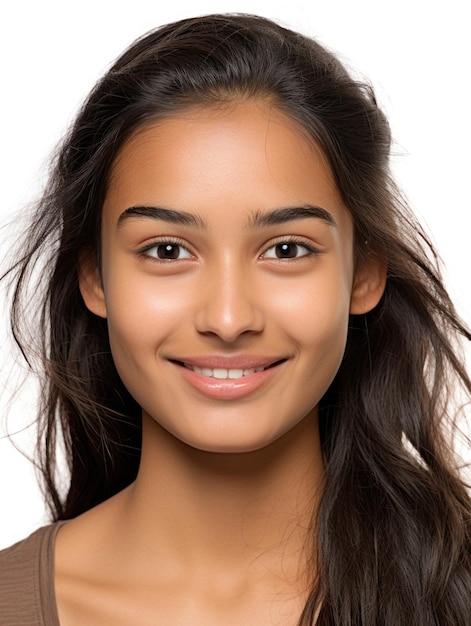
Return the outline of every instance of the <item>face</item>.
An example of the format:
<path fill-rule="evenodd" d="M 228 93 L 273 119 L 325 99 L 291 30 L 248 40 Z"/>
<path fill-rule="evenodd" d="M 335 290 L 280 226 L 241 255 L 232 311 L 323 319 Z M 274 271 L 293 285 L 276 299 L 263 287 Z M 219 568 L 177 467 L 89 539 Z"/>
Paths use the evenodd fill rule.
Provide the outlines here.
<path fill-rule="evenodd" d="M 186 444 L 204 451 L 230 452 L 257 450 L 280 438 L 303 420 L 315 420 L 317 404 L 337 373 L 344 351 L 350 309 L 372 308 L 368 279 L 355 280 L 353 258 L 353 228 L 351 216 L 341 201 L 326 160 L 313 142 L 286 116 L 266 103 L 252 101 L 203 110 L 196 108 L 140 129 L 123 147 L 112 168 L 110 183 L 103 209 L 101 279 L 97 271 L 81 270 L 81 290 L 86 304 L 94 313 L 107 318 L 113 358 L 125 385 L 143 409 L 143 413 Z"/>

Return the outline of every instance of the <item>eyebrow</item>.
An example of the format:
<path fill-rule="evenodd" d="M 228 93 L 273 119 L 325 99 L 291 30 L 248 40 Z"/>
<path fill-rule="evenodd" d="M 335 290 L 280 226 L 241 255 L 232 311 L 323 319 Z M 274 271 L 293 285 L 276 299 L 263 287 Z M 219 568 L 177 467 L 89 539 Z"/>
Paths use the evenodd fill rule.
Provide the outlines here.
<path fill-rule="evenodd" d="M 161 220 L 171 223 L 192 226 L 200 228 L 204 228 L 204 223 L 201 218 L 193 214 L 166 208 L 150 206 L 134 206 L 126 209 L 118 218 L 118 227 L 127 219 L 135 217 L 143 217 Z"/>
<path fill-rule="evenodd" d="M 267 212 L 256 211 L 251 217 L 249 225 L 252 227 L 258 227 L 272 225 L 282 224 L 289 221 L 301 219 L 312 218 L 321 219 L 330 226 L 337 227 L 337 224 L 332 214 L 326 210 L 318 206 L 310 205 L 303 205 L 305 206 L 280 208 Z"/>
<path fill-rule="evenodd" d="M 248 226 L 254 228 L 282 224 L 290 221 L 302 219 L 313 218 L 320 219 L 325 222 L 330 226 L 337 227 L 337 223 L 331 213 L 320 207 L 312 205 L 306 205 L 297 207 L 288 207 L 278 208 L 271 211 L 256 211 L 250 217 Z M 118 228 L 129 218 L 141 217 L 161 220 L 170 223 L 191 226 L 199 228 L 205 228 L 205 223 L 199 216 L 179 210 L 153 206 L 131 206 L 121 213 L 118 219 Z"/>

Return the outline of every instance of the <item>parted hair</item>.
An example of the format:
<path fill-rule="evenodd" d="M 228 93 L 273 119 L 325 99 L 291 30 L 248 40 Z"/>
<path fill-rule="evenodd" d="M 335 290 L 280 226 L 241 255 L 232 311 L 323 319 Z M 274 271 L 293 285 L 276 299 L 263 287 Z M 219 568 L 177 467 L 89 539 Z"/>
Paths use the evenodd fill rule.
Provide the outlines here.
<path fill-rule="evenodd" d="M 95 86 L 54 156 L 49 183 L 37 207 L 17 260 L 7 274 L 12 283 L 11 323 L 15 338 L 30 366 L 41 371 L 41 398 L 38 413 L 38 461 L 53 520 L 70 519 L 113 495 L 136 479 L 141 445 L 140 409 L 120 380 L 111 355 L 106 321 L 88 312 L 78 289 L 78 264 L 85 251 L 94 253 L 100 263 L 101 212 L 111 167 L 121 146 L 136 129 L 192 107 L 264 97 L 295 121 L 319 145 L 329 163 L 343 201 L 353 218 L 356 263 L 372 254 L 388 265 L 385 293 L 377 307 L 368 314 L 350 317 L 346 350 L 340 369 L 318 408 L 326 479 L 320 507 L 312 521 L 316 569 L 299 625 L 317 624 L 321 626 L 468 626 L 471 622 L 471 502 L 456 466 L 447 435 L 454 422 L 453 396 L 460 388 L 469 399 L 471 384 L 456 349 L 457 337 L 471 338 L 469 331 L 459 319 L 445 290 L 432 244 L 407 207 L 390 174 L 391 132 L 370 85 L 355 80 L 335 56 L 314 40 L 260 17 L 240 14 L 197 17 L 158 28 L 133 43 Z M 71 477 L 64 491 L 56 470 L 57 444 L 64 446 Z"/>

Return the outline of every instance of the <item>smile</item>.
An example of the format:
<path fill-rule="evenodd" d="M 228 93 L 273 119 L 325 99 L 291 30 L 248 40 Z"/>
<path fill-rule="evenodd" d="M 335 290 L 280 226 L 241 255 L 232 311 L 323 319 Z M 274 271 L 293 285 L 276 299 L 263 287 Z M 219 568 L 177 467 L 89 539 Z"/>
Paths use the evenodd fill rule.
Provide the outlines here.
<path fill-rule="evenodd" d="M 184 366 L 198 374 L 203 375 L 207 377 L 219 379 L 239 379 L 245 376 L 248 376 L 257 372 L 260 372 L 267 368 L 262 367 L 243 369 L 235 369 L 216 368 L 200 367 L 192 365 L 184 364 Z"/>
<path fill-rule="evenodd" d="M 183 377 L 184 381 L 205 397 L 218 400 L 235 400 L 245 398 L 262 388 L 272 380 L 287 359 L 257 357 L 253 356 L 224 357 L 215 355 L 187 360 L 171 360 Z"/>

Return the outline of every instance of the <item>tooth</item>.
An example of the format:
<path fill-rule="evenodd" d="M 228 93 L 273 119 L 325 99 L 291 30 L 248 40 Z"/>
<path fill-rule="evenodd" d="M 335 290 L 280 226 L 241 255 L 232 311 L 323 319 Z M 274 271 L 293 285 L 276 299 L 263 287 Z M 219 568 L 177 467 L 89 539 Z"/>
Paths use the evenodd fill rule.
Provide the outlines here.
<path fill-rule="evenodd" d="M 216 378 L 219 379 L 226 379 L 228 376 L 228 370 L 223 368 L 215 368 L 212 375 Z"/>
<path fill-rule="evenodd" d="M 240 369 L 232 368 L 234 369 L 218 368 L 213 369 L 206 367 L 201 367 L 194 365 L 188 367 L 196 373 L 209 377 L 213 377 L 219 379 L 236 379 L 262 371 L 266 368 L 263 366 L 255 368 Z"/>

